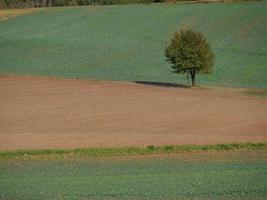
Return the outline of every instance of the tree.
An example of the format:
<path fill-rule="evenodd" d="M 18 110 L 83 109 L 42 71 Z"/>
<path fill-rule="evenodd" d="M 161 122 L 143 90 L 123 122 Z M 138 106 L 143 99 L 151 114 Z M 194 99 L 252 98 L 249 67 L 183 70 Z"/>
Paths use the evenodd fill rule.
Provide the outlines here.
<path fill-rule="evenodd" d="M 166 47 L 165 52 L 165 56 L 167 57 L 167 61 L 172 64 L 171 68 L 172 67 L 176 73 L 185 73 L 191 77 L 192 86 L 195 86 L 195 78 L 197 73 L 201 73 L 208 74 L 212 72 L 213 63 L 214 59 L 214 54 L 211 49 L 209 44 L 208 44 L 207 40 L 202 33 L 190 30 L 182 30 L 175 33 L 175 34 L 171 41 L 170 45 Z"/>
<path fill-rule="evenodd" d="M 7 8 L 9 8 L 10 3 L 11 5 L 12 0 L 4 0 L 4 2 Z"/>

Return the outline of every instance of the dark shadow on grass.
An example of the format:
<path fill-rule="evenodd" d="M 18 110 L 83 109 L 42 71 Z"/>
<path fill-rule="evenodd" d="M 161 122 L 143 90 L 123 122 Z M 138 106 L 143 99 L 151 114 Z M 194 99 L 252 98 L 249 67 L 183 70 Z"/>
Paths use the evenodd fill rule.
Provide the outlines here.
<path fill-rule="evenodd" d="M 140 84 L 149 85 L 159 87 L 166 87 L 181 88 L 189 88 L 191 87 L 183 84 L 168 83 L 164 82 L 160 82 L 146 81 L 135 81 L 135 83 Z"/>

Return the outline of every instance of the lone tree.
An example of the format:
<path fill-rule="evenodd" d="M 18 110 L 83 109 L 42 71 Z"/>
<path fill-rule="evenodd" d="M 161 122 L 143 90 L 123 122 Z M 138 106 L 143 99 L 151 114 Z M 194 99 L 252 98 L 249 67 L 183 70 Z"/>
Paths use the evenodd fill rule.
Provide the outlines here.
<path fill-rule="evenodd" d="M 167 57 L 167 61 L 172 64 L 172 68 L 174 69 L 176 73 L 186 73 L 187 77 L 191 75 L 192 86 L 195 86 L 195 79 L 196 73 L 208 74 L 212 72 L 213 61 L 214 59 L 214 55 L 206 39 L 202 33 L 189 30 L 182 30 L 175 33 L 174 37 L 173 37 L 169 46 L 165 50 L 165 56 Z"/>

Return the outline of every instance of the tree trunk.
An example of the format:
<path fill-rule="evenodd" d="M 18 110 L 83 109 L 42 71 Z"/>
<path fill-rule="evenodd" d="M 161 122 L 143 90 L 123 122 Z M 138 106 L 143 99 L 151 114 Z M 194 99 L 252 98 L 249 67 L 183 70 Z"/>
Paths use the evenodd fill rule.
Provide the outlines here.
<path fill-rule="evenodd" d="M 193 69 L 190 71 L 192 83 L 192 86 L 195 86 L 195 77 L 196 73 L 195 69 Z"/>

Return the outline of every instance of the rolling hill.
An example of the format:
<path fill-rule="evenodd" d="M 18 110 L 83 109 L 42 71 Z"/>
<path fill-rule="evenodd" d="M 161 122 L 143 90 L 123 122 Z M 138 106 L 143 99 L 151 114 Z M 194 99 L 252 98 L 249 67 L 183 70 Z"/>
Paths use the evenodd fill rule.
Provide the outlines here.
<path fill-rule="evenodd" d="M 42 9 L 30 14 L 0 21 L 0 74 L 11 74 L 47 76 L 55 76 L 73 78 L 105 80 L 163 82 L 186 84 L 185 75 L 174 74 L 165 59 L 163 50 L 175 31 L 181 28 L 192 28 L 203 32 L 207 37 L 216 55 L 215 67 L 212 75 L 197 76 L 197 82 L 203 85 L 210 85 L 234 87 L 267 88 L 267 4 L 263 2 L 251 2 L 249 3 L 221 3 L 199 4 L 163 4 L 141 5 L 124 5 L 77 7 L 54 8 Z"/>

